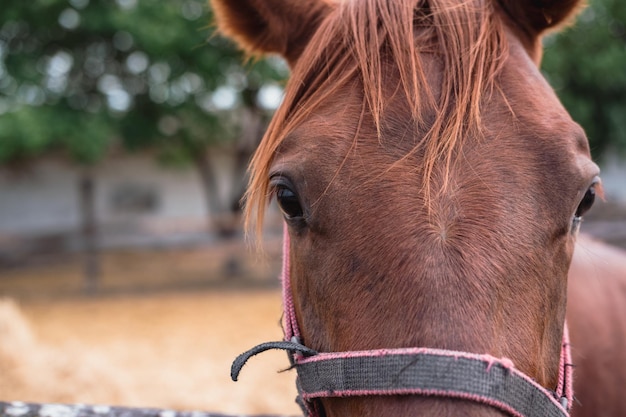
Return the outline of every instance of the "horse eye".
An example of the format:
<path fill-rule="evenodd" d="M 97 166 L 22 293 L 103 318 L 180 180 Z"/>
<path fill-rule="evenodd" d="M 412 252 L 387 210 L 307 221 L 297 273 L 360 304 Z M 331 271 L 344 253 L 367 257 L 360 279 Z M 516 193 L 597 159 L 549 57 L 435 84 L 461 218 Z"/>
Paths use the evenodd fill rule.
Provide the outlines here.
<path fill-rule="evenodd" d="M 290 189 L 284 186 L 278 186 L 276 190 L 276 196 L 278 204 L 287 219 L 299 218 L 303 216 L 303 210 L 298 198 L 296 194 Z"/>
<path fill-rule="evenodd" d="M 580 218 L 591 209 L 594 203 L 596 194 L 595 185 L 591 185 L 593 186 L 589 187 L 579 205 L 575 213 L 575 218 Z"/>

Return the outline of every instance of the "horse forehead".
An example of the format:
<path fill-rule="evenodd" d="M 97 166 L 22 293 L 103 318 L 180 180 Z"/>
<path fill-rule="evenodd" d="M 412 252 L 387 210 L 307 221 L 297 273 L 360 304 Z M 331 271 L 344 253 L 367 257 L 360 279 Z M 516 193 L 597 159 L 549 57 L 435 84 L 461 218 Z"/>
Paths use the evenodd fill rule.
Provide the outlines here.
<path fill-rule="evenodd" d="M 294 154 L 306 157 L 320 153 L 326 156 L 333 154 L 344 156 L 357 136 L 356 127 L 359 117 L 362 104 L 361 98 L 354 94 L 343 94 L 340 88 L 334 98 L 319 105 L 305 117 L 298 124 L 288 131 L 282 132 L 282 137 L 275 153 L 279 160 L 289 158 Z"/>
<path fill-rule="evenodd" d="M 343 163 L 353 155 L 373 163 L 390 164 L 411 152 L 424 132 L 413 130 L 411 110 L 400 92 L 400 86 L 387 73 L 385 82 L 386 100 L 380 133 L 376 128 L 367 112 L 363 112 L 365 97 L 358 81 L 332 86 L 332 94 L 308 113 L 294 129 L 285 133 L 276 153 L 279 160 L 292 160 L 296 163 L 310 162 L 319 175 L 324 168 L 332 169 L 334 165 Z M 587 139 L 582 129 L 571 118 L 548 83 L 515 36 L 508 32 L 510 53 L 499 77 L 498 88 L 481 104 L 482 122 L 489 136 L 506 141 L 506 146 L 490 147 L 489 151 L 496 154 L 522 148 L 528 158 L 533 151 L 540 156 L 564 154 L 551 160 L 560 160 L 558 168 L 571 172 L 573 168 L 565 169 L 568 165 L 568 157 L 575 155 L 589 156 L 589 148 Z M 426 75 L 436 96 L 443 93 L 438 90 L 443 69 L 430 54 L 424 54 L 425 58 Z M 462 146 L 482 145 L 474 138 L 464 138 Z M 528 147 L 521 137 L 532 138 L 536 143 Z M 424 117 L 425 122 L 434 116 L 434 110 L 424 109 L 433 113 Z M 519 169 L 528 168 L 520 160 Z M 324 94 L 320 91 L 314 94 Z"/>

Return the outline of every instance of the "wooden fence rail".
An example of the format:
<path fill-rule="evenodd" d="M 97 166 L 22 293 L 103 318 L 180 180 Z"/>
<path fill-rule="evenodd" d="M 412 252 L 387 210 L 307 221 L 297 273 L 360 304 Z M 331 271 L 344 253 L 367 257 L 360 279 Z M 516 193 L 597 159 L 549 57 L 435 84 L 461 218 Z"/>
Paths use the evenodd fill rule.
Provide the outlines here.
<path fill-rule="evenodd" d="M 102 405 L 66 404 L 44 404 L 17 402 L 4 402 L 0 401 L 0 417 L 248 417 L 240 414 L 236 416 L 198 411 L 179 411 L 167 409 L 126 407 Z M 256 415 L 253 417 L 287 417 L 279 415 Z"/>

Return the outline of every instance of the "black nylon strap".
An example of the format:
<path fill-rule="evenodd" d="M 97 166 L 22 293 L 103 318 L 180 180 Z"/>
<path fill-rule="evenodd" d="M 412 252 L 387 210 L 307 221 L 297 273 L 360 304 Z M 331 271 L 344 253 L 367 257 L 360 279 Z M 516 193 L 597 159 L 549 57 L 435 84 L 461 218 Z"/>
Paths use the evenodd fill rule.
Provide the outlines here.
<path fill-rule="evenodd" d="M 286 351 L 290 353 L 300 353 L 309 356 L 317 354 L 316 351 L 305 346 L 296 341 L 279 341 L 275 342 L 268 342 L 260 344 L 241 354 L 234 360 L 231 366 L 231 378 L 233 381 L 237 381 L 240 372 L 243 367 L 250 358 L 265 351 L 277 349 Z"/>
<path fill-rule="evenodd" d="M 535 385 L 514 371 L 497 362 L 490 364 L 485 361 L 477 359 L 425 353 L 418 354 L 389 354 L 385 356 L 363 356 L 332 358 L 295 364 L 298 374 L 299 387 L 304 398 L 310 400 L 314 398 L 356 395 L 360 392 L 365 392 L 369 395 L 389 395 L 419 391 L 426 395 L 432 395 L 472 399 L 495 407 L 509 413 L 513 411 L 525 417 L 567 417 L 567 413 L 546 395 L 546 391 Z"/>

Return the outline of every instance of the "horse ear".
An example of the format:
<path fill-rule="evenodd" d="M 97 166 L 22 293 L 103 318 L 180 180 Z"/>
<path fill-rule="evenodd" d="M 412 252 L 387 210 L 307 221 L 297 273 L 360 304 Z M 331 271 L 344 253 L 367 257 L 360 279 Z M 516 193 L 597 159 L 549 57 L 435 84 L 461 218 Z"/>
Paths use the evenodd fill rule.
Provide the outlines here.
<path fill-rule="evenodd" d="M 512 26 L 518 29 L 527 50 L 531 58 L 539 65 L 541 61 L 542 51 L 541 37 L 547 32 L 557 30 L 573 21 L 573 19 L 586 4 L 586 0 L 496 0 L 507 15 Z"/>
<path fill-rule="evenodd" d="M 571 22 L 576 14 L 586 5 L 586 1 L 582 0 L 497 0 L 515 23 L 519 26 L 534 40 L 538 38 L 544 33 L 549 30 L 555 30 Z"/>
<path fill-rule="evenodd" d="M 323 19 L 331 11 L 331 6 L 323 0 L 211 0 L 219 31 L 235 40 L 245 51 L 254 54 L 277 53 L 283 57 L 293 66 Z"/>

